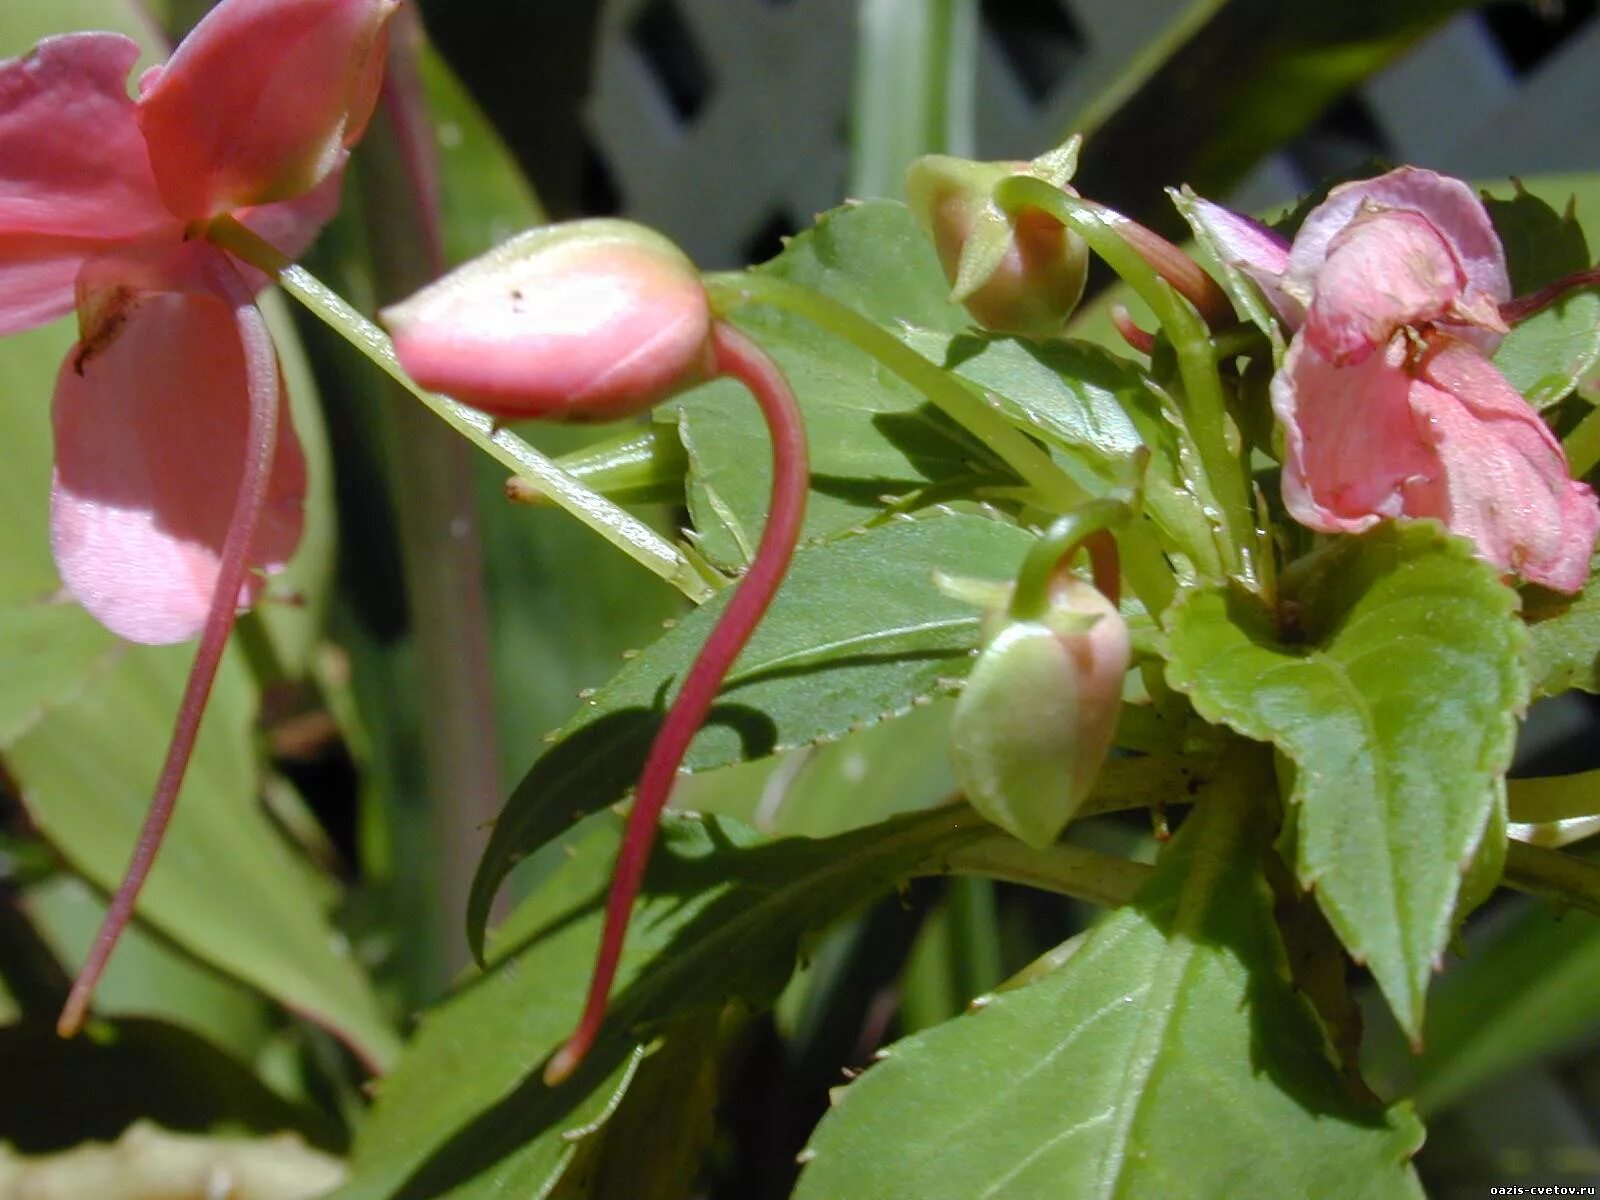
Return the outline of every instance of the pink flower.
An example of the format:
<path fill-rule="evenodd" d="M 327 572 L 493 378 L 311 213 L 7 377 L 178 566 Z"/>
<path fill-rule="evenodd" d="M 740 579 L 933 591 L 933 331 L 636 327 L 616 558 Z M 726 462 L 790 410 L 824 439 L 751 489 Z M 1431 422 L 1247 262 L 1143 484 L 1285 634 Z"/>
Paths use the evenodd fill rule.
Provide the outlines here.
<path fill-rule="evenodd" d="M 250 453 L 251 384 L 278 389 L 276 365 L 250 298 L 262 277 L 195 235 L 213 217 L 235 215 L 291 256 L 305 247 L 336 206 L 340 168 L 376 101 L 386 18 L 398 0 L 225 0 L 181 43 L 169 64 L 143 74 L 139 101 L 128 98 L 127 79 L 139 49 L 120 34 L 87 33 L 48 38 L 25 58 L 0 62 L 0 334 L 30 328 L 77 308 L 81 337 L 59 374 L 53 406 L 57 459 L 53 490 L 52 541 L 62 579 L 73 596 L 114 633 L 145 644 L 182 641 L 200 630 L 210 606 Z M 285 564 L 299 542 L 305 466 L 280 397 L 263 498 L 246 557 L 249 566 L 270 571 Z M 236 597 L 249 604 L 258 582 L 246 574 Z"/>
<path fill-rule="evenodd" d="M 52 546 L 66 589 L 110 630 L 133 641 L 155 644 L 201 636 L 164 764 L 135 852 L 58 1023 L 64 1035 L 81 1025 L 94 986 L 131 914 L 169 822 L 215 673 L 239 606 L 255 598 L 255 571 L 282 568 L 299 542 L 306 469 L 287 415 L 275 350 L 253 298 L 264 277 L 205 240 L 209 225 L 220 218 L 239 219 L 287 255 L 300 251 L 334 210 L 343 162 L 374 108 L 383 65 L 386 21 L 400 0 L 223 0 L 180 45 L 168 65 L 143 74 L 137 102 L 126 91 L 138 48 L 119 34 L 87 33 L 48 38 L 25 58 L 0 62 L 0 334 L 25 329 L 77 309 L 80 339 L 59 371 L 53 405 L 56 458 L 52 497 Z"/>
<path fill-rule="evenodd" d="M 1339 186 L 1309 214 L 1291 246 L 1265 227 L 1213 204 L 1199 202 L 1200 219 L 1230 262 L 1250 275 L 1296 334 L 1272 385 L 1272 403 L 1285 431 L 1284 498 L 1289 511 L 1306 526 L 1326 532 L 1359 532 L 1388 517 L 1432 517 L 1475 542 L 1481 557 L 1532 582 L 1570 593 L 1584 586 L 1600 523 L 1600 509 L 1589 486 L 1572 480 L 1561 446 L 1541 419 L 1486 357 L 1506 331 L 1500 309 L 1511 298 L 1503 251 L 1485 209 L 1465 183 L 1424 170 L 1403 167 L 1378 178 Z"/>

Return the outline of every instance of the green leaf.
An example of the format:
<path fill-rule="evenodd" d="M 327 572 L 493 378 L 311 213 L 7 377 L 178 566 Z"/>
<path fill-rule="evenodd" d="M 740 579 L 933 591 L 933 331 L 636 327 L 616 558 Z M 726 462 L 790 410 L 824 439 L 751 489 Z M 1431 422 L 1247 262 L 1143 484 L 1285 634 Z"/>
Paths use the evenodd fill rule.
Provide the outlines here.
<path fill-rule="evenodd" d="M 921 699 L 946 690 L 968 670 L 979 635 L 977 611 L 938 592 L 932 572 L 955 569 L 1003 579 L 1015 573 L 1031 537 L 1013 526 L 973 516 L 948 515 L 895 523 L 799 553 L 778 598 L 725 683 L 717 705 L 685 758 L 689 770 L 708 770 L 833 737 L 908 709 Z M 685 671 L 727 601 L 725 592 L 691 615 L 627 666 L 589 701 L 519 784 L 496 823 L 474 881 L 468 913 L 469 936 L 479 939 L 498 886 L 517 861 L 566 829 L 577 818 L 619 801 L 638 773 L 664 711 L 664 698 Z"/>
<path fill-rule="evenodd" d="M 1485 834 L 1528 692 L 1523 659 L 1526 640 L 1514 593 L 1499 582 L 1495 569 L 1473 557 L 1471 545 L 1430 523 L 1416 523 L 1340 540 L 1308 568 L 1281 619 L 1295 619 L 1293 640 L 1285 640 L 1267 612 L 1242 595 L 1211 589 L 1190 591 L 1175 606 L 1169 631 L 1168 681 L 1190 697 L 1201 716 L 1275 745 L 1292 759 L 1296 867 L 1353 957 L 1369 966 L 1403 1029 L 1419 1038 L 1428 979 L 1449 935 L 1461 878 Z"/>
<path fill-rule="evenodd" d="M 1534 697 L 1555 695 L 1573 688 L 1600 694 L 1600 582 L 1594 568 L 1600 564 L 1598 559 L 1583 590 L 1573 597 L 1541 589 L 1530 589 L 1525 610 L 1530 636 L 1529 669 Z"/>
<path fill-rule="evenodd" d="M 736 825 L 681 816 L 667 818 L 634 917 L 606 1026 L 590 1057 L 571 1081 L 551 1091 L 538 1071 L 574 1026 L 593 959 L 620 821 L 611 814 L 498 932 L 491 967 L 426 1017 L 396 1071 L 383 1083 L 375 1110 L 357 1140 L 351 1182 L 335 1200 L 546 1195 L 573 1163 L 582 1143 L 610 1118 L 638 1070 L 640 1051 L 665 1038 L 656 1054 L 676 1054 L 674 1039 L 704 1036 L 705 1023 L 731 1005 L 752 1012 L 769 1006 L 790 976 L 801 935 L 835 921 L 914 874 L 937 871 L 950 850 L 984 834 L 988 828 L 967 810 L 945 808 L 823 841 L 795 839 L 767 843 Z"/>
<path fill-rule="evenodd" d="M 968 1200 L 980 1196 L 1048 1200 L 1064 1197 L 1414 1197 L 1422 1194 L 1405 1160 L 1421 1143 L 1421 1128 L 1402 1109 L 1384 1113 L 1350 1096 L 1328 1056 L 1324 1037 L 1309 1007 L 1289 983 L 1286 954 L 1273 921 L 1273 899 L 1257 865 L 1262 814 L 1250 807 L 1250 790 L 1267 782 L 1237 762 L 1226 783 L 1203 796 L 1134 905 L 1104 919 L 1066 963 L 1028 986 L 992 996 L 977 1010 L 892 1046 L 859 1080 L 840 1090 L 808 1147 L 796 1200 Z"/>
<path fill-rule="evenodd" d="M 1504 247 L 1513 295 L 1520 296 L 1537 290 L 1565 276 L 1586 270 L 1591 262 L 1584 231 L 1576 217 L 1576 196 L 1550 193 L 1558 202 L 1566 201 L 1566 212 L 1558 212 L 1550 203 L 1513 181 L 1513 195 L 1508 199 L 1499 199 L 1484 191 L 1484 204 Z"/>
<path fill-rule="evenodd" d="M 988 450 L 924 403 L 921 395 L 864 353 L 797 316 L 752 306 L 739 314 L 738 323 L 772 354 L 789 379 L 804 411 L 813 475 L 804 534 L 811 538 L 828 536 L 855 525 L 880 509 L 884 494 L 899 495 L 948 481 L 1009 481 L 1010 473 Z M 951 333 L 970 324 L 963 310 L 947 302 L 948 289 L 931 245 L 901 204 L 875 200 L 824 213 L 817 225 L 792 239 L 782 254 L 757 271 L 810 287 L 850 305 L 881 325 L 909 323 Z M 702 550 L 717 564 L 734 568 L 747 561 L 759 536 L 770 494 L 770 445 L 758 409 L 740 385 L 724 379 L 690 393 L 679 403 L 679 430 L 691 464 L 689 503 Z"/>
<path fill-rule="evenodd" d="M 255 1059 L 270 1035 L 269 1005 L 261 995 L 205 967 L 135 924 L 124 935 L 96 991 L 96 1012 L 103 1016 L 150 1016 L 198 1034 L 247 1064 Z M 61 964 L 75 972 L 82 964 L 105 913 L 105 903 L 81 881 L 62 873 L 24 892 L 21 905 L 41 937 Z M 64 989 L 38 1017 L 52 1019 L 65 997 Z"/>
<path fill-rule="evenodd" d="M 1183 458 L 1188 453 L 1141 371 L 1134 364 L 1087 341 L 1064 339 L 1044 341 L 981 333 L 950 335 L 909 326 L 900 330 L 903 339 L 921 354 L 982 388 L 1001 412 L 1060 452 L 1080 485 L 1090 494 L 1102 494 L 1108 486 L 1128 485 L 1137 453 L 1147 447 L 1152 461 L 1143 476 L 1147 512 L 1177 546 L 1207 545 L 1213 534 L 1200 502 L 1186 483 Z"/>
<path fill-rule="evenodd" d="M 109 891 L 123 874 L 154 785 L 193 650 L 187 646 L 155 648 L 126 645 L 101 630 L 75 606 L 61 599 L 48 542 L 50 383 L 74 336 L 70 322 L 0 340 L 0 440 L 7 448 L 7 469 L 0 477 L 8 518 L 0 535 L 0 677 L 22 684 L 0 707 L 0 752 L 35 826 L 80 874 Z M 305 884 L 305 865 L 292 855 L 254 800 L 261 784 L 254 739 L 258 690 L 236 649 L 229 653 L 218 676 L 176 818 L 140 905 L 139 916 L 193 954 L 336 1031 L 369 1060 L 380 1064 L 393 1053 L 397 1041 L 358 969 Z"/>
<path fill-rule="evenodd" d="M 161 28 L 137 0 L 8 0 L 0 14 L 0 58 L 24 55 L 45 36 L 81 30 L 104 30 L 124 34 L 139 43 L 144 52 L 134 70 L 134 75 L 166 57 L 166 38 Z"/>
<path fill-rule="evenodd" d="M 1497 349 L 1493 361 L 1506 377 L 1536 408 L 1545 409 L 1565 397 L 1600 360 L 1600 293 L 1592 288 L 1572 293 L 1516 325 Z M 1566 211 L 1561 213 L 1517 183 L 1511 199 L 1486 198 L 1486 205 L 1504 245 L 1514 296 L 1527 295 L 1565 276 L 1588 269 L 1591 262 L 1585 234 L 1576 217 L 1576 197 L 1570 194 Z M 1590 204 L 1600 202 L 1600 179 L 1589 179 Z"/>

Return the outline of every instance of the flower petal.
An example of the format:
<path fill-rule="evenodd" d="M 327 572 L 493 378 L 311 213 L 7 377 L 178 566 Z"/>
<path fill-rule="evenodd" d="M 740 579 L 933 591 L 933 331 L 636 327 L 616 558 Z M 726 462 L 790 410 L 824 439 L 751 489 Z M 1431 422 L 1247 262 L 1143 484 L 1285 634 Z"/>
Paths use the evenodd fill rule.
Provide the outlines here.
<path fill-rule="evenodd" d="M 187 219 L 209 218 L 238 208 L 291 199 L 310 191 L 342 165 L 344 151 L 358 138 L 374 107 L 382 75 L 387 21 L 399 0 L 224 0 L 198 24 L 140 98 L 137 110 L 161 193 L 172 210 Z"/>
<path fill-rule="evenodd" d="M 1437 319 L 1453 311 L 1465 285 L 1449 247 L 1429 220 L 1414 211 L 1363 208 L 1329 243 L 1305 329 L 1307 339 L 1322 357 L 1338 364 L 1362 360 L 1404 326 Z"/>
<path fill-rule="evenodd" d="M 1302 333 L 1297 334 L 1271 387 L 1273 407 L 1285 430 L 1284 499 L 1291 514 L 1306 527 L 1326 532 L 1362 532 L 1383 519 L 1403 515 L 1408 490 L 1418 478 L 1431 479 L 1438 470 L 1437 460 L 1418 433 L 1408 398 L 1410 379 L 1404 370 L 1408 345 L 1403 335 L 1358 365 L 1337 366 L 1319 354 Z"/>
<path fill-rule="evenodd" d="M 119 636 L 150 644 L 181 641 L 195 634 L 204 622 L 243 466 L 248 416 L 244 354 L 230 304 L 205 288 L 205 256 L 222 257 L 207 246 L 192 244 L 99 259 L 85 267 L 87 341 L 69 358 L 58 376 L 53 409 L 56 450 L 51 539 L 66 588 L 97 618 Z M 284 402 L 268 500 L 254 544 L 252 563 L 269 571 L 283 566 L 299 542 L 306 480 L 304 463 Z M 259 582 L 254 580 L 239 596 L 242 604 L 251 602 Z"/>
<path fill-rule="evenodd" d="M 1408 498 L 1407 512 L 1439 516 L 1449 528 L 1474 540 L 1482 557 L 1528 580 L 1566 593 L 1576 592 L 1587 582 L 1591 557 L 1600 529 L 1600 506 L 1588 485 L 1572 480 L 1562 448 L 1546 424 L 1487 359 L 1469 344 L 1441 336 L 1420 364 L 1410 392 L 1420 431 L 1439 458 L 1442 470 L 1433 485 Z"/>
<path fill-rule="evenodd" d="M 1423 169 L 1403 166 L 1380 177 L 1339 185 L 1307 217 L 1294 239 L 1284 288 L 1309 306 L 1332 242 L 1363 208 L 1401 210 L 1417 213 L 1430 222 L 1456 258 L 1465 279 L 1464 293 L 1470 303 L 1503 303 L 1511 296 L 1503 249 L 1485 209 L 1467 183 Z"/>
<path fill-rule="evenodd" d="M 72 283 L 82 262 L 113 243 L 179 227 L 160 201 L 126 83 L 140 50 L 129 38 L 109 33 L 86 33 L 47 38 L 24 58 L 0 61 L 0 334 L 17 331 L 60 316 L 72 307 Z"/>
<path fill-rule="evenodd" d="M 1192 214 L 1214 243 L 1217 251 L 1228 264 L 1241 270 L 1261 288 L 1266 298 L 1283 320 L 1297 327 L 1304 318 L 1304 307 L 1282 290 L 1281 283 L 1289 262 L 1289 242 L 1263 223 L 1197 196 L 1192 203 Z"/>

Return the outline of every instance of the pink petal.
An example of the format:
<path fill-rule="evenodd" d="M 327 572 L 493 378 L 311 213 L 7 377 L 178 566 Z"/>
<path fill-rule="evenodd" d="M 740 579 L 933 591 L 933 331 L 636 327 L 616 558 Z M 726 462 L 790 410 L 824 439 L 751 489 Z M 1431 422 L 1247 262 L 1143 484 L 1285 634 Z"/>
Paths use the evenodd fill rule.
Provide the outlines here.
<path fill-rule="evenodd" d="M 1281 281 L 1289 262 L 1289 242 L 1271 229 L 1254 219 L 1203 199 L 1195 198 L 1191 214 L 1214 243 L 1218 252 L 1226 263 L 1241 270 L 1259 286 L 1280 317 L 1297 327 L 1304 318 L 1304 307 L 1281 289 Z"/>
<path fill-rule="evenodd" d="M 1432 224 L 1460 265 L 1469 307 L 1488 301 L 1498 304 L 1510 299 L 1510 286 L 1502 247 L 1486 211 L 1468 184 L 1421 168 L 1402 167 L 1374 179 L 1353 182 L 1336 187 L 1307 217 L 1294 240 L 1285 281 L 1286 290 L 1309 306 L 1332 242 L 1363 208 L 1414 211 Z"/>
<path fill-rule="evenodd" d="M 1437 319 L 1453 311 L 1464 284 L 1449 247 L 1431 223 L 1416 212 L 1364 208 L 1329 242 L 1305 329 L 1307 340 L 1325 358 L 1337 364 L 1360 361 L 1404 326 Z"/>
<path fill-rule="evenodd" d="M 1405 370 L 1408 342 L 1402 334 L 1357 365 L 1337 366 L 1320 355 L 1302 333 L 1297 334 L 1271 386 L 1273 408 L 1285 429 L 1286 452 L 1283 474 L 1283 496 L 1290 513 L 1305 526 L 1325 532 L 1362 532 L 1382 520 L 1406 513 L 1405 498 L 1417 479 L 1430 479 L 1438 470 L 1437 460 L 1418 432 L 1409 401 L 1410 379 Z"/>
<path fill-rule="evenodd" d="M 1586 582 L 1600 524 L 1600 506 L 1588 485 L 1572 480 L 1561 445 L 1533 409 L 1476 348 L 1451 338 L 1438 338 L 1420 366 L 1410 394 L 1421 435 L 1439 457 L 1442 470 L 1433 483 L 1408 498 L 1407 512 L 1440 517 L 1451 530 L 1473 539 L 1485 559 L 1528 580 L 1566 593 L 1578 592 Z"/>
<path fill-rule="evenodd" d="M 133 41 L 112 33 L 84 33 L 44 39 L 28 57 L 0 62 L 0 334 L 17 331 L 61 315 L 72 307 L 72 281 L 84 259 L 119 241 L 166 233 L 176 236 L 180 225 L 161 205 L 127 88 L 128 74 L 140 51 Z"/>
<path fill-rule="evenodd" d="M 342 164 L 344 151 L 359 137 L 376 103 L 386 46 L 386 22 L 399 0 L 224 0 L 200 22 L 140 98 L 138 109 L 158 184 L 171 210 L 187 218 L 207 218 L 239 208 L 291 199 L 312 190 Z"/>
<path fill-rule="evenodd" d="M 52 542 L 61 576 L 69 591 L 101 622 L 123 638 L 151 644 L 181 641 L 195 634 L 204 622 L 242 469 L 248 413 L 243 350 L 229 304 L 204 287 L 205 257 L 219 252 L 195 243 L 102 258 L 85 266 L 83 318 L 88 339 L 62 364 L 53 407 L 56 459 L 52 504 Z M 271 572 L 287 562 L 299 541 L 306 483 L 304 462 L 284 403 L 269 496 L 252 555 L 252 563 Z M 241 592 L 240 604 L 251 603 L 260 581 L 254 581 Z"/>
<path fill-rule="evenodd" d="M 712 312 L 695 268 L 674 245 L 652 231 L 620 221 L 596 219 L 530 230 L 468 263 L 379 315 L 393 334 L 396 353 L 403 367 L 421 384 L 508 419 L 604 422 L 632 415 L 710 377 Z"/>

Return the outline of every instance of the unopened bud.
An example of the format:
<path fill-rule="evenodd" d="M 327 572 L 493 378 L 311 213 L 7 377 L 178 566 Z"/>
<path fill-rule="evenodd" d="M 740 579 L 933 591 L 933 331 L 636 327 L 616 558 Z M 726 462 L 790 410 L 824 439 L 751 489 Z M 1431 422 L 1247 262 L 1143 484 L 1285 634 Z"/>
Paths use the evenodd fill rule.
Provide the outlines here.
<path fill-rule="evenodd" d="M 694 265 L 667 239 L 641 225 L 596 218 L 527 231 L 460 268 L 380 315 L 393 334 L 400 363 L 419 383 L 503 418 L 583 422 L 612 421 L 640 412 L 712 376 L 710 305 Z"/>
<path fill-rule="evenodd" d="M 945 274 L 952 285 L 951 300 L 963 304 L 980 326 L 995 331 L 1042 337 L 1057 336 L 1082 297 L 1089 257 L 1084 241 L 1049 214 L 1031 208 L 1011 218 L 993 201 L 999 182 L 1013 175 L 1030 175 L 1065 189 L 1076 161 L 1076 140 L 1032 162 L 975 162 L 939 155 L 916 159 L 907 172 L 907 201 L 916 219 L 933 240 Z"/>
<path fill-rule="evenodd" d="M 1106 597 L 1088 583 L 1070 578 L 1054 587 L 1049 611 L 1039 620 L 1014 620 L 1004 626 L 982 652 L 955 707 L 951 729 L 951 757 L 957 781 L 975 810 L 1035 849 L 1052 844 L 1088 796 L 1111 745 L 1119 713 L 1123 679 L 1130 661 L 1129 635 L 1121 615 Z"/>

